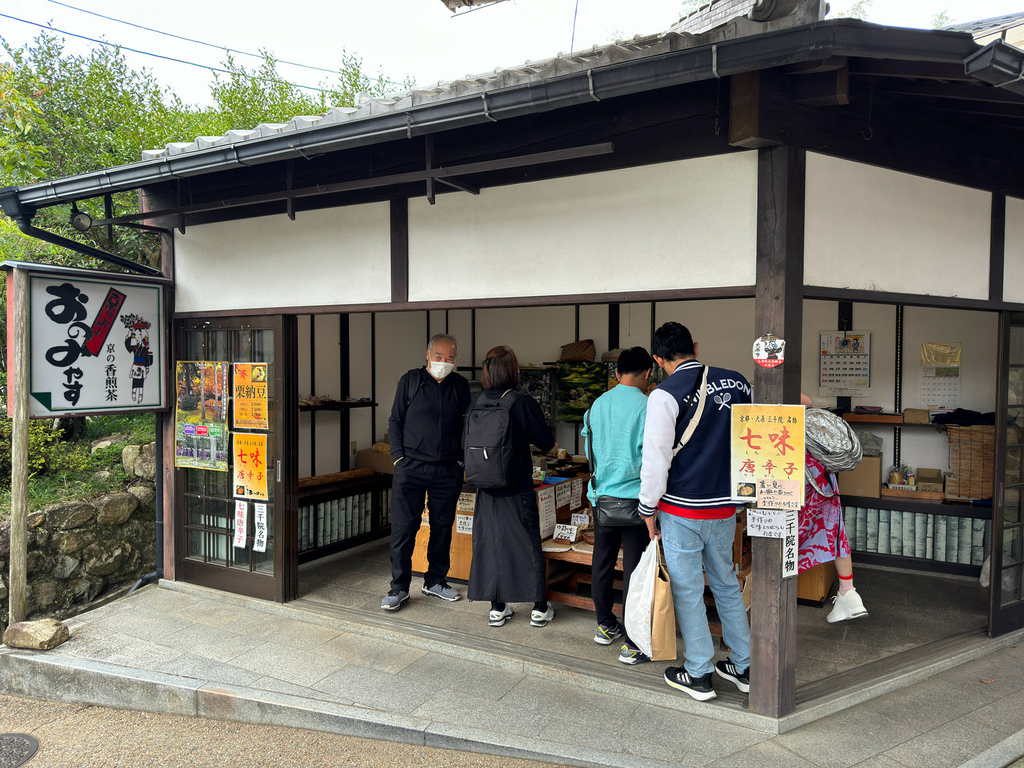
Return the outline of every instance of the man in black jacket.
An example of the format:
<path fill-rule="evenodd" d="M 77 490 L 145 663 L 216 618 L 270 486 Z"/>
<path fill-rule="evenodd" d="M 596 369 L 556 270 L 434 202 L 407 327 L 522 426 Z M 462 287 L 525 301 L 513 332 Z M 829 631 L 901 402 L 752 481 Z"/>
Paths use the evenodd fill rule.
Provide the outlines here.
<path fill-rule="evenodd" d="M 460 594 L 447 583 L 453 523 L 463 478 L 461 436 L 463 420 L 471 399 L 468 384 L 454 369 L 458 347 L 455 338 L 446 334 L 437 334 L 430 339 L 426 354 L 427 366 L 409 371 L 399 381 L 389 422 L 389 437 L 395 468 L 392 490 L 392 516 L 391 549 L 392 577 L 389 594 L 381 601 L 381 609 L 396 611 L 409 599 L 413 553 L 426 498 L 429 515 L 428 566 L 421 593 L 448 601 L 459 600 Z"/>

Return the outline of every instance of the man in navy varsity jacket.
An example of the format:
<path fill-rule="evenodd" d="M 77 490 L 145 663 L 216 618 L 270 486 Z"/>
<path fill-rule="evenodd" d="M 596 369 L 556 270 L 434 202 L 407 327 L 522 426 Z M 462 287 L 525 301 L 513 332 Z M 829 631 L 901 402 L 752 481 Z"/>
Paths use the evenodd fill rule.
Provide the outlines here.
<path fill-rule="evenodd" d="M 735 371 L 704 367 L 697 359 L 697 348 L 687 327 L 672 321 L 656 330 L 652 343 L 653 358 L 669 377 L 650 394 L 647 410 L 641 472 L 640 511 L 652 533 L 659 512 L 666 563 L 671 578 L 674 607 L 685 645 L 684 666 L 666 668 L 665 682 L 699 700 L 713 699 L 712 670 L 735 684 L 742 692 L 749 692 L 750 632 L 745 607 L 733 568 L 733 545 L 736 528 L 736 504 L 730 500 L 730 442 L 732 405 L 751 403 L 751 387 L 743 376 Z M 703 600 L 705 572 L 732 657 L 713 665 L 715 651 Z M 697 422 L 684 446 L 676 450 L 689 424 Z M 701 408 L 699 390 L 706 373 L 705 398 Z"/>

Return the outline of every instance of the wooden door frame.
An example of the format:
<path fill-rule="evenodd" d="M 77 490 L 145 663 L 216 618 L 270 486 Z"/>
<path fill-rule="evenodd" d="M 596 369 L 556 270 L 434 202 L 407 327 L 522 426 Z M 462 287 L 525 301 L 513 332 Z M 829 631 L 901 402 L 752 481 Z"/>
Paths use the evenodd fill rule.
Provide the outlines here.
<path fill-rule="evenodd" d="M 185 349 L 185 333 L 197 331 L 273 330 L 274 334 L 274 362 L 272 369 L 275 396 L 267 408 L 276 421 L 274 435 L 275 467 L 268 466 L 267 471 L 277 484 L 274 496 L 274 569 L 272 576 L 220 566 L 212 566 L 186 558 L 185 497 L 178 469 L 169 461 L 168 474 L 172 476 L 174 549 L 174 573 L 176 579 L 211 588 L 283 603 L 297 596 L 298 575 L 297 526 L 298 428 L 297 360 L 296 317 L 289 315 L 265 315 L 260 316 L 222 317 L 206 320 L 179 318 L 174 319 L 175 363 Z M 174 457 L 174 424 L 171 418 L 170 439 L 164 442 L 171 447 L 165 455 Z"/>

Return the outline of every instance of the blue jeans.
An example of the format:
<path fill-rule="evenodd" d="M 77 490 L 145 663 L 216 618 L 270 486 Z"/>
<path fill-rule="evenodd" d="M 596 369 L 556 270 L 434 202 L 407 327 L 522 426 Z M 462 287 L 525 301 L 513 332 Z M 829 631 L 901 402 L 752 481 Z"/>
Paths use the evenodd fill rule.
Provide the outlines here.
<path fill-rule="evenodd" d="M 734 570 L 733 547 L 736 528 L 735 515 L 719 520 L 701 520 L 685 518 L 662 512 L 659 513 L 666 564 L 671 580 L 674 608 L 684 642 L 684 667 L 691 677 L 701 677 L 712 672 L 715 648 L 708 624 L 704 599 L 704 572 L 714 597 L 725 642 L 730 647 L 732 661 L 739 670 L 748 669 L 750 661 L 750 632 L 746 611 Z"/>

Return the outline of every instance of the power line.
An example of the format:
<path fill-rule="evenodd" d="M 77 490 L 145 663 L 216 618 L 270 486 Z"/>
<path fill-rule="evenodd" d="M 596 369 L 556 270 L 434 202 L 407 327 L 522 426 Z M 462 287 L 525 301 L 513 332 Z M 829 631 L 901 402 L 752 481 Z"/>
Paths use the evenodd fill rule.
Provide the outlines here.
<path fill-rule="evenodd" d="M 234 74 L 230 70 L 149 52 L 70 32 L 56 28 L 51 25 L 41 24 L 5 14 L 0 12 L 0 17 L 6 18 L 33 26 L 95 43 L 101 45 L 112 47 L 138 54 L 205 69 L 210 71 L 228 74 Z M 325 89 L 293 83 L 289 83 L 292 87 L 324 93 L 330 93 Z"/>
<path fill-rule="evenodd" d="M 132 27 L 183 41 L 259 59 L 264 57 L 260 54 L 243 51 L 225 46 L 221 46 L 186 37 L 108 16 L 82 8 L 76 7 L 58 0 L 48 0 L 52 3 L 73 10 Z M 338 70 L 313 66 L 284 60 L 277 60 L 279 63 L 333 74 L 337 74 Z"/>

